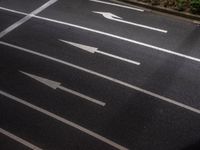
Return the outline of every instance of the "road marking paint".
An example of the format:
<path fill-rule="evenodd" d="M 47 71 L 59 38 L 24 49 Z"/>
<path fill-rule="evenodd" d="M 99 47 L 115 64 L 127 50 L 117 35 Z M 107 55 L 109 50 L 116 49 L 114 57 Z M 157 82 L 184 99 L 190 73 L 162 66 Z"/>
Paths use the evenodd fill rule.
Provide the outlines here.
<path fill-rule="evenodd" d="M 1 128 L 0 129 L 0 133 L 18 142 L 33 150 L 42 150 L 42 149 L 26 141 L 19 137 L 18 137 L 15 135 Z M 0 93 L 1 95 L 1 90 Z"/>
<path fill-rule="evenodd" d="M 36 15 L 48 7 L 56 2 L 58 0 L 51 0 L 49 1 L 37 9 L 33 11 L 29 14 L 12 25 L 7 28 L 1 32 L 0 33 L 0 38 L 1 38 L 7 34 L 23 24 L 29 20 L 35 15 Z"/>
<path fill-rule="evenodd" d="M 14 100 L 14 101 L 24 105 L 48 116 L 57 120 L 65 124 L 81 131 L 105 143 L 107 143 L 107 144 L 120 150 L 128 150 L 127 148 L 120 145 L 100 135 L 81 126 L 64 118 L 57 115 L 48 111 L 37 106 L 25 101 L 14 96 L 10 94 L 0 90 L 0 94 L 10 99 Z"/>
<path fill-rule="evenodd" d="M 2 10 L 10 12 L 17 14 L 25 15 L 29 15 L 26 13 L 22 12 L 10 9 L 2 7 L 0 7 L 0 10 Z"/>
<path fill-rule="evenodd" d="M 156 50 L 162 52 L 173 55 L 181 57 L 187 59 L 198 62 L 200 62 L 200 59 L 195 57 L 189 56 L 181 53 L 175 52 L 174 51 L 159 47 L 155 46 L 154 46 L 150 44 L 145 43 L 130 39 L 122 37 L 112 34 L 101 31 L 100 31 L 93 29 L 85 27 L 78 25 L 73 24 L 61 21 L 56 20 L 43 17 L 39 16 L 32 16 L 35 18 L 51 22 L 64 25 L 69 26 L 80 29 L 103 35 L 114 38 L 124 41 L 128 42 L 142 46 Z M 19 11 L 18 14 L 20 14 Z"/>
<path fill-rule="evenodd" d="M 127 24 L 143 28 L 156 31 L 164 33 L 166 33 L 169 31 L 165 30 L 164 30 L 157 28 L 145 25 L 132 22 L 123 20 L 124 19 L 120 17 L 108 12 L 103 12 L 91 11 L 94 13 L 103 15 L 104 17 L 110 20 L 111 20 Z"/>
<path fill-rule="evenodd" d="M 144 10 L 137 8 L 127 6 L 114 3 L 102 1 L 100 0 L 89 0 L 92 2 L 100 3 L 110 5 L 119 7 L 124 8 L 125 8 L 138 11 L 143 12 L 144 12 Z"/>
<path fill-rule="evenodd" d="M 140 63 L 135 61 L 132 61 L 132 60 L 117 56 L 109 53 L 103 52 L 98 50 L 98 48 L 93 47 L 84 45 L 82 44 L 71 42 L 60 39 L 59 41 L 69 44 L 73 46 L 78 47 L 78 48 L 91 53 L 94 54 L 94 53 L 98 53 L 102 55 L 110 57 L 116 59 L 126 62 L 136 65 L 140 65 Z"/>
<path fill-rule="evenodd" d="M 106 103 L 95 99 L 88 96 L 80 93 L 76 91 L 66 88 L 62 86 L 61 87 L 61 83 L 57 82 L 41 77 L 31 74 L 21 71 L 20 71 L 21 73 L 26 75 L 31 78 L 34 79 L 55 90 L 58 88 L 59 89 L 72 94 L 82 98 L 89 101 L 99 105 L 101 106 L 105 106 L 106 104 Z"/>
<path fill-rule="evenodd" d="M 123 86 L 134 90 L 145 94 L 161 100 L 172 104 L 190 111 L 194 112 L 198 114 L 200 114 L 200 110 L 197 109 L 179 102 L 178 102 L 174 100 L 160 95 L 147 90 L 141 88 L 130 84 L 117 79 L 113 78 L 109 76 L 104 75 L 94 71 L 84 68 L 68 62 L 61 60 L 58 59 L 41 53 L 37 52 L 24 48 L 11 44 L 1 41 L 0 40 L 0 44 L 13 48 L 35 55 L 51 60 L 65 65 L 79 70 L 90 74 L 101 78 L 105 79 Z"/>

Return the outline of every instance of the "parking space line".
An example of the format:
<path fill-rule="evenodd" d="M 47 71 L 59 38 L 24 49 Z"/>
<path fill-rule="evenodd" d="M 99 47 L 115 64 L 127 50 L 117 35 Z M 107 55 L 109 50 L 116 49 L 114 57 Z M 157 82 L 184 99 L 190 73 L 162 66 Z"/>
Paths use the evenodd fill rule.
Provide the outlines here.
<path fill-rule="evenodd" d="M 78 66 L 74 64 L 61 60 L 50 56 L 37 52 L 24 48 L 11 44 L 1 41 L 0 40 L 0 44 L 22 51 L 35 55 L 60 63 L 65 65 L 79 70 L 90 74 L 96 76 L 110 81 L 123 86 L 134 90 L 140 92 L 158 99 L 169 103 L 185 109 L 195 113 L 200 114 L 200 110 L 197 109 L 182 103 L 178 102 L 174 100 L 160 95 L 155 93 L 141 88 L 130 84 L 122 81 L 100 73 L 84 68 L 80 66 Z"/>
<path fill-rule="evenodd" d="M 142 63 L 128 59 L 118 56 L 108 53 L 101 51 L 98 50 L 98 48 L 84 45 L 82 44 L 71 42 L 60 39 L 59 40 L 59 41 L 69 44 L 73 46 L 78 47 L 78 48 L 90 53 L 95 54 L 93 53 L 98 53 L 105 56 L 120 60 L 121 61 L 122 61 L 136 65 L 140 65 Z"/>
<path fill-rule="evenodd" d="M 47 21 L 55 23 L 64 25 L 69 26 L 80 29 L 103 35 L 114 38 L 124 41 L 128 42 L 142 46 L 152 49 L 169 54 L 173 55 L 187 59 L 198 62 L 200 62 L 200 59 L 195 57 L 190 56 L 170 50 L 156 46 L 142 42 L 130 39 L 123 37 L 121 37 L 117 35 L 112 34 L 97 30 L 85 27 L 78 25 L 76 25 L 74 24 L 61 21 L 60 21 L 53 19 L 48 18 L 39 16 L 32 16 L 32 17 Z M 20 12 L 17 13 L 20 14 Z"/>
<path fill-rule="evenodd" d="M 0 129 L 0 133 L 14 140 L 15 141 L 16 141 L 20 143 L 33 150 L 42 150 L 42 149 L 26 141 L 19 137 L 18 137 L 15 135 L 1 128 Z"/>
<path fill-rule="evenodd" d="M 102 1 L 100 0 L 91 0 L 89 1 L 94 2 L 104 4 L 115 6 L 128 9 L 134 10 L 142 12 L 144 12 L 144 10 L 137 8 L 127 6 L 114 3 Z"/>
<path fill-rule="evenodd" d="M 0 94 L 8 98 L 13 100 L 14 101 L 24 105 L 28 107 L 41 113 L 46 115 L 59 121 L 65 124 L 81 131 L 105 143 L 107 143 L 107 144 L 120 150 L 128 150 L 128 148 L 122 146 L 102 136 L 81 126 L 64 118 L 57 115 L 46 110 L 41 108 L 26 101 L 18 98 L 10 94 L 0 90 Z"/>
<path fill-rule="evenodd" d="M 50 0 L 43 5 L 37 9 L 33 11 L 29 14 L 12 25 L 7 28 L 1 32 L 0 33 L 0 38 L 1 38 L 7 34 L 23 24 L 29 20 L 35 15 L 36 15 L 48 7 L 56 2 L 58 0 Z"/>
<path fill-rule="evenodd" d="M 16 14 L 27 15 L 29 14 L 22 12 L 10 9 L 2 7 L 0 7 L 0 10 L 8 11 Z"/>

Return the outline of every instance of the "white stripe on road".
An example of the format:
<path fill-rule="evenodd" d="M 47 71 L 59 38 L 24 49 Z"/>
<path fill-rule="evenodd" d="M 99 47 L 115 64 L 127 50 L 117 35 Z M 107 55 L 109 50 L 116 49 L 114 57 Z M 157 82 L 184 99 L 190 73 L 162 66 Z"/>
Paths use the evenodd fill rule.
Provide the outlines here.
<path fill-rule="evenodd" d="M 52 19 L 51 19 L 44 17 L 38 16 L 34 16 L 32 17 L 47 21 L 60 24 L 73 27 L 76 28 L 88 31 L 96 33 L 107 36 L 118 39 L 128 42 L 139 45 L 153 49 L 159 51 L 163 52 L 177 56 L 187 59 L 198 62 L 200 62 L 200 59 L 195 57 L 189 56 L 181 53 L 175 52 L 174 51 L 159 47 L 155 46 L 154 46 L 150 44 L 145 43 L 130 39 L 122 37 L 112 34 L 104 32 L 89 28 L 73 24 L 65 22 Z M 17 13 L 20 14 L 20 12 Z"/>
<path fill-rule="evenodd" d="M 33 11 L 29 14 L 15 23 L 4 30 L 0 33 L 0 38 L 1 38 L 18 27 L 23 24 L 29 20 L 35 15 L 36 15 L 48 7 L 56 2 L 58 0 L 51 0 L 49 1 L 37 9 Z"/>
<path fill-rule="evenodd" d="M 18 137 L 15 135 L 1 128 L 0 129 L 0 133 L 3 134 L 8 137 L 20 143 L 33 150 L 42 150 L 42 149 L 26 141 L 19 137 Z M 1 90 L 0 93 L 1 95 Z"/>
<path fill-rule="evenodd" d="M 137 8 L 127 6 L 114 3 L 102 1 L 100 0 L 90 0 L 91 2 L 95 2 L 105 4 L 119 7 L 124 8 L 130 9 L 142 12 L 144 12 L 144 10 Z"/>
<path fill-rule="evenodd" d="M 22 12 L 10 9 L 2 7 L 0 7 L 0 10 L 2 10 L 10 12 L 17 14 L 25 15 L 29 15 L 26 13 Z"/>
<path fill-rule="evenodd" d="M 57 115 L 46 110 L 32 104 L 16 97 L 10 94 L 0 90 L 0 94 L 15 101 L 16 102 L 17 102 L 24 105 L 37 111 L 44 114 L 61 122 L 67 125 L 77 129 L 97 139 L 108 144 L 109 145 L 110 145 L 120 150 L 128 150 L 128 149 L 108 139 L 98 134 L 83 127 L 75 123 L 68 120 Z"/>
<path fill-rule="evenodd" d="M 117 59 L 121 61 L 127 62 L 135 65 L 140 65 L 140 62 L 135 61 L 121 57 L 108 53 L 97 50 L 99 49 L 94 47 L 88 46 L 81 44 L 76 43 L 67 41 L 60 39 L 59 40 L 59 41 L 69 44 L 73 46 L 78 47 L 78 48 L 91 53 L 94 54 L 94 53 L 98 53 L 102 55 L 107 56 L 112 58 Z"/>
<path fill-rule="evenodd" d="M 157 98 L 161 100 L 175 105 L 190 111 L 194 112 L 198 114 L 200 114 L 200 110 L 197 109 L 179 102 L 178 102 L 174 100 L 160 95 L 147 90 L 141 88 L 130 84 L 114 78 L 107 76 L 91 70 L 81 67 L 65 61 L 61 60 L 58 59 L 41 53 L 37 52 L 24 48 L 11 44 L 1 41 L 0 40 L 0 44 L 23 51 L 29 53 L 54 61 L 65 65 L 88 73 L 110 81 L 121 85 L 137 91 L 151 96 L 155 98 Z"/>

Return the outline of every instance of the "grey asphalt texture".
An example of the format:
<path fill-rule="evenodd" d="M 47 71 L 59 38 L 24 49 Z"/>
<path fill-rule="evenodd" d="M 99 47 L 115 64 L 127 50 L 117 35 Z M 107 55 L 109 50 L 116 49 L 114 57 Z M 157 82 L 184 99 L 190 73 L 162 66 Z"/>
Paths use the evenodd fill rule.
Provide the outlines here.
<path fill-rule="evenodd" d="M 49 111 L 103 136 L 131 150 L 200 150 L 200 114 L 188 110 L 143 93 L 68 66 L 0 44 L 0 90 L 15 96 L 41 108 Z M 172 99 L 176 101 L 200 110 L 200 62 L 190 60 L 118 39 L 92 32 L 60 24 L 33 18 L 0 39 L 2 41 L 35 51 L 88 69 Z M 114 6 L 97 3 L 86 0 L 60 0 L 37 15 L 41 16 L 86 27 L 171 50 L 176 52 L 195 57 L 200 59 L 200 28 L 192 23 L 154 13 L 148 11 L 140 12 Z M 19 103 L 15 102 L 7 97 L 0 95 L 0 127 L 7 131 L 45 150 L 114 150 L 115 148 L 89 135 Z M 26 76 L 18 71 L 22 71 L 60 82 L 62 86 L 79 92 L 105 102 L 106 106 L 102 107 L 59 89 L 54 90 Z M 44 4 L 47 0 L 0 0 L 0 6 L 14 10 L 29 13 Z M 81 50 L 77 48 L 59 41 L 59 39 L 96 47 L 102 51 L 142 63 L 138 66 L 98 54 L 92 54 Z M 109 20 L 100 15 L 92 13 L 92 11 L 110 12 L 121 17 L 126 20 L 168 30 L 167 34 L 137 27 L 122 23 Z M 25 16 L 2 10 L 0 10 L 0 32 Z M 17 150 L 30 149 L 0 133 L 0 150 Z"/>

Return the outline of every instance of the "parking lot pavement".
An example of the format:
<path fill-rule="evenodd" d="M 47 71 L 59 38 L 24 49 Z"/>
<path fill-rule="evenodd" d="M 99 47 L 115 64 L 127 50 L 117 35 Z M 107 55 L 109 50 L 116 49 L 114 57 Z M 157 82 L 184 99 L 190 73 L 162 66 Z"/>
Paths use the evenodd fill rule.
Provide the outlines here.
<path fill-rule="evenodd" d="M 43 149 L 95 149 L 116 149 L 167 150 L 198 149 L 200 134 L 198 130 L 200 123 L 200 112 L 199 93 L 200 87 L 199 74 L 200 54 L 199 50 L 200 39 L 199 35 L 200 29 L 191 23 L 164 17 L 141 9 L 135 9 L 109 2 L 94 0 L 85 1 L 81 0 L 75 1 L 54 0 L 46 1 L 42 0 L 34 2 L 18 0 L 13 3 L 9 0 L 0 2 L 0 38 L 0 66 L 1 70 L 0 75 L 0 125 L 1 149 Z"/>

